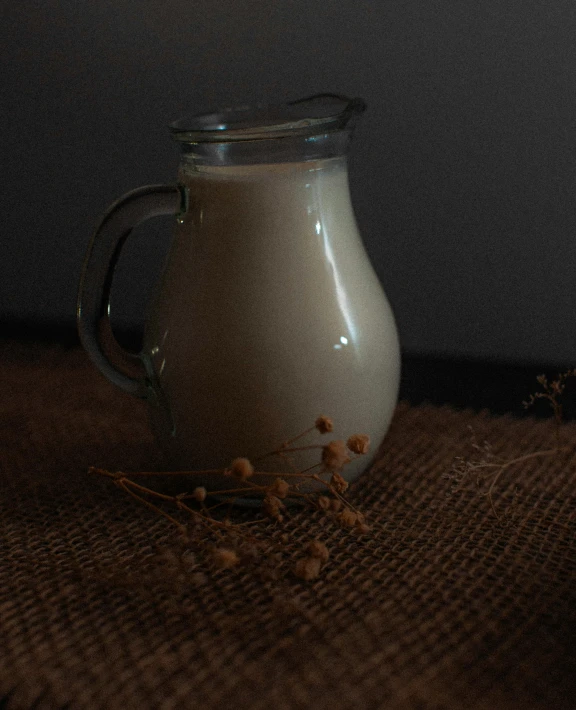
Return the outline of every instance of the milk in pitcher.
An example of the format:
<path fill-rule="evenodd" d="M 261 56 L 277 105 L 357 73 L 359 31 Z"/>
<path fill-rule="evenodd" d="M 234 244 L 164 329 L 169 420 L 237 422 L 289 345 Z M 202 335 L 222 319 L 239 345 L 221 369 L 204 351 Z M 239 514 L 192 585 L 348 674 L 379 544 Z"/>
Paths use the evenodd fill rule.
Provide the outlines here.
<path fill-rule="evenodd" d="M 321 413 L 334 418 L 336 438 L 366 432 L 377 445 L 388 425 L 396 399 L 399 376 L 399 355 L 394 318 L 376 275 L 369 266 L 350 202 L 346 161 L 342 157 L 325 160 L 263 165 L 209 167 L 183 166 L 179 178 L 188 193 L 189 207 L 177 231 L 146 334 L 145 351 L 170 416 L 154 416 L 155 427 L 172 427 L 174 432 L 161 435 L 177 465 L 196 468 L 225 466 L 236 456 L 256 457 L 311 426 Z M 295 456 L 301 469 L 313 464 L 320 454 L 308 451 Z M 365 460 L 350 464 L 350 470 L 366 464 Z"/>

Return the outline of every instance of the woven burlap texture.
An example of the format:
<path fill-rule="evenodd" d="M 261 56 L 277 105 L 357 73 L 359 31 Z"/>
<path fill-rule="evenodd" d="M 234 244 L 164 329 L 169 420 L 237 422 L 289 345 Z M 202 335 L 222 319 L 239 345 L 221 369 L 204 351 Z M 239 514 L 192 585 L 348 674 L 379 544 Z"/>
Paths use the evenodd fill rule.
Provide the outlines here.
<path fill-rule="evenodd" d="M 289 562 L 278 580 L 267 582 L 248 569 L 213 570 L 195 556 L 182 556 L 171 524 L 128 498 L 106 480 L 87 476 L 89 464 L 124 470 L 147 470 L 162 465 L 147 425 L 144 405 L 111 387 L 75 348 L 5 344 L 2 348 L 0 559 L 0 697 L 6 708 L 280 708 L 576 708 L 574 493 L 576 463 L 573 451 L 527 460 L 504 472 L 494 490 L 495 513 L 475 481 L 458 473 L 454 457 L 480 455 L 472 443 L 487 440 L 497 454 L 510 458 L 556 445 L 551 422 L 490 416 L 486 413 L 401 404 L 374 466 L 352 486 L 349 499 L 365 513 L 373 531 L 366 536 L 336 527 L 319 512 L 294 511 L 281 527 L 270 523 L 261 534 L 264 541 L 288 532 L 284 558 L 296 560 L 308 540 L 320 538 L 331 548 L 331 557 L 319 578 L 306 584 L 291 574 Z M 567 423 L 562 432 L 565 442 L 576 444 L 576 426 Z"/>

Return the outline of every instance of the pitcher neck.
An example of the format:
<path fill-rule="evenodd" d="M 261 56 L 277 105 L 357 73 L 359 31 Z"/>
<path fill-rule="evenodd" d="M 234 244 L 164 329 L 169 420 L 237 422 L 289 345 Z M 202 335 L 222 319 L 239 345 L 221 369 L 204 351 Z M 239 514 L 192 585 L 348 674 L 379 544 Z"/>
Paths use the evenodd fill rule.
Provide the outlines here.
<path fill-rule="evenodd" d="M 338 172 L 347 175 L 347 159 L 345 155 L 300 161 L 290 161 L 217 164 L 200 162 L 187 154 L 182 154 L 180 165 L 180 175 L 192 177 L 228 181 L 238 180 L 259 183 L 263 181 L 270 182 L 280 181 L 290 178 L 300 179 L 310 183 L 314 183 L 322 179 L 324 175 Z"/>
<path fill-rule="evenodd" d="M 182 147 L 181 160 L 189 169 L 195 166 L 199 168 L 210 166 L 233 166 L 268 165 L 292 163 L 316 162 L 346 156 L 351 138 L 351 133 L 348 129 L 314 136 L 291 136 L 281 139 L 275 138 L 250 141 L 183 143 Z"/>

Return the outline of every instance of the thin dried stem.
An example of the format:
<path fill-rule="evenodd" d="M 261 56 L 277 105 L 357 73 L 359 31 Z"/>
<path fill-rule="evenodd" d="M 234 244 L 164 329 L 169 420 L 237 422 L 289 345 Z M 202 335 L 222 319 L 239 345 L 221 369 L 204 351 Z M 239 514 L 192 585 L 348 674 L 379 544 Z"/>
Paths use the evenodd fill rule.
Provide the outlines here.
<path fill-rule="evenodd" d="M 259 472 L 255 471 L 253 476 L 268 476 L 281 477 L 285 478 L 287 477 L 304 479 L 308 478 L 312 478 L 312 476 L 307 475 L 306 472 L 307 471 L 322 465 L 323 464 L 316 464 L 305 471 L 291 472 Z"/>
<path fill-rule="evenodd" d="M 159 499 L 171 502 L 174 502 L 175 498 L 174 496 L 168 495 L 154 490 L 132 481 L 126 477 L 123 477 L 118 480 L 123 483 L 128 484 L 131 488 L 135 489 Z"/>
<path fill-rule="evenodd" d="M 193 471 L 189 470 L 185 471 L 146 471 L 124 472 L 124 475 L 131 476 L 142 476 L 140 477 L 149 476 L 159 476 L 163 477 L 178 476 L 212 476 L 219 475 L 224 476 L 225 469 L 208 469 L 206 470 L 201 470 Z M 93 472 L 98 472 L 102 469 Z"/>
<path fill-rule="evenodd" d="M 306 435 L 312 432 L 316 429 L 316 426 L 312 426 L 301 433 L 290 439 L 284 442 L 276 449 L 272 451 L 266 453 L 254 459 L 254 461 L 260 461 L 266 458 L 273 456 L 282 456 L 289 446 L 296 441 L 302 438 Z"/>
<path fill-rule="evenodd" d="M 268 487 L 263 485 L 257 485 L 253 484 L 249 489 L 247 486 L 240 488 L 217 490 L 211 492 L 210 495 L 215 496 L 237 494 L 245 494 L 249 490 L 267 490 Z M 191 499 L 195 499 L 194 493 L 190 494 L 187 493 L 179 498 L 182 500 Z"/>
<path fill-rule="evenodd" d="M 195 510 L 182 502 L 183 496 L 179 495 L 172 496 L 164 494 L 139 484 L 126 478 L 119 478 L 118 483 L 124 490 L 133 493 L 130 489 L 135 489 L 141 492 L 156 498 L 173 503 L 178 509 L 184 511 L 192 517 L 204 523 L 215 527 L 227 529 L 226 524 L 212 518 L 207 518 L 201 511 Z M 155 506 L 144 498 L 137 496 L 140 500 L 145 501 L 148 506 L 163 513 L 167 517 L 173 521 L 178 522 L 173 518 Z"/>
<path fill-rule="evenodd" d="M 328 482 L 316 476 L 315 480 L 318 480 L 325 484 L 326 486 L 336 498 L 338 498 L 345 506 L 349 508 L 356 513 L 361 515 L 361 512 L 348 500 L 340 493 Z"/>
<path fill-rule="evenodd" d="M 496 462 L 489 461 L 465 462 L 465 471 L 476 473 L 478 482 L 485 480 L 492 476 L 486 494 L 488 498 L 493 512 L 497 519 L 501 521 L 501 517 L 498 513 L 494 501 L 494 492 L 495 488 L 505 471 L 514 466 L 533 459 L 556 455 L 560 452 L 569 450 L 569 447 L 557 447 L 552 449 L 535 451 L 527 454 L 507 460 L 500 460 Z M 490 469 L 490 472 L 485 473 L 482 477 L 477 473 L 479 469 L 483 470 Z"/>
<path fill-rule="evenodd" d="M 321 445 L 305 445 L 307 446 L 293 447 L 283 449 L 282 453 L 290 452 L 294 452 L 310 450 L 318 450 L 323 448 L 323 446 Z"/>
<path fill-rule="evenodd" d="M 115 484 L 132 497 L 158 514 L 164 517 L 177 527 L 181 532 L 185 534 L 186 530 L 185 526 L 180 523 L 180 522 L 157 506 L 137 494 L 125 485 L 124 481 L 120 480 Z"/>

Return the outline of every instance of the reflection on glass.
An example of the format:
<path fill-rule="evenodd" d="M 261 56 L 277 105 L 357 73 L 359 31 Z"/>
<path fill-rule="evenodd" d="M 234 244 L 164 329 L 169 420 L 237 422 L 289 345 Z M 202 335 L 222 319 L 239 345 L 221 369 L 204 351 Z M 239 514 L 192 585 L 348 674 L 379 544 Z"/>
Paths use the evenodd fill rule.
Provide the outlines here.
<path fill-rule="evenodd" d="M 331 244 L 327 236 L 326 231 L 318 221 L 316 224 L 316 230 L 319 235 L 322 232 L 324 251 L 326 258 L 332 269 L 335 289 L 339 308 L 348 330 L 348 332 L 353 344 L 356 344 L 357 340 L 356 326 L 353 320 L 352 312 L 350 306 L 348 296 L 344 288 L 337 266 Z M 340 350 L 343 344 L 348 344 L 348 338 L 342 335 L 340 339 L 341 344 L 334 348 Z"/>

